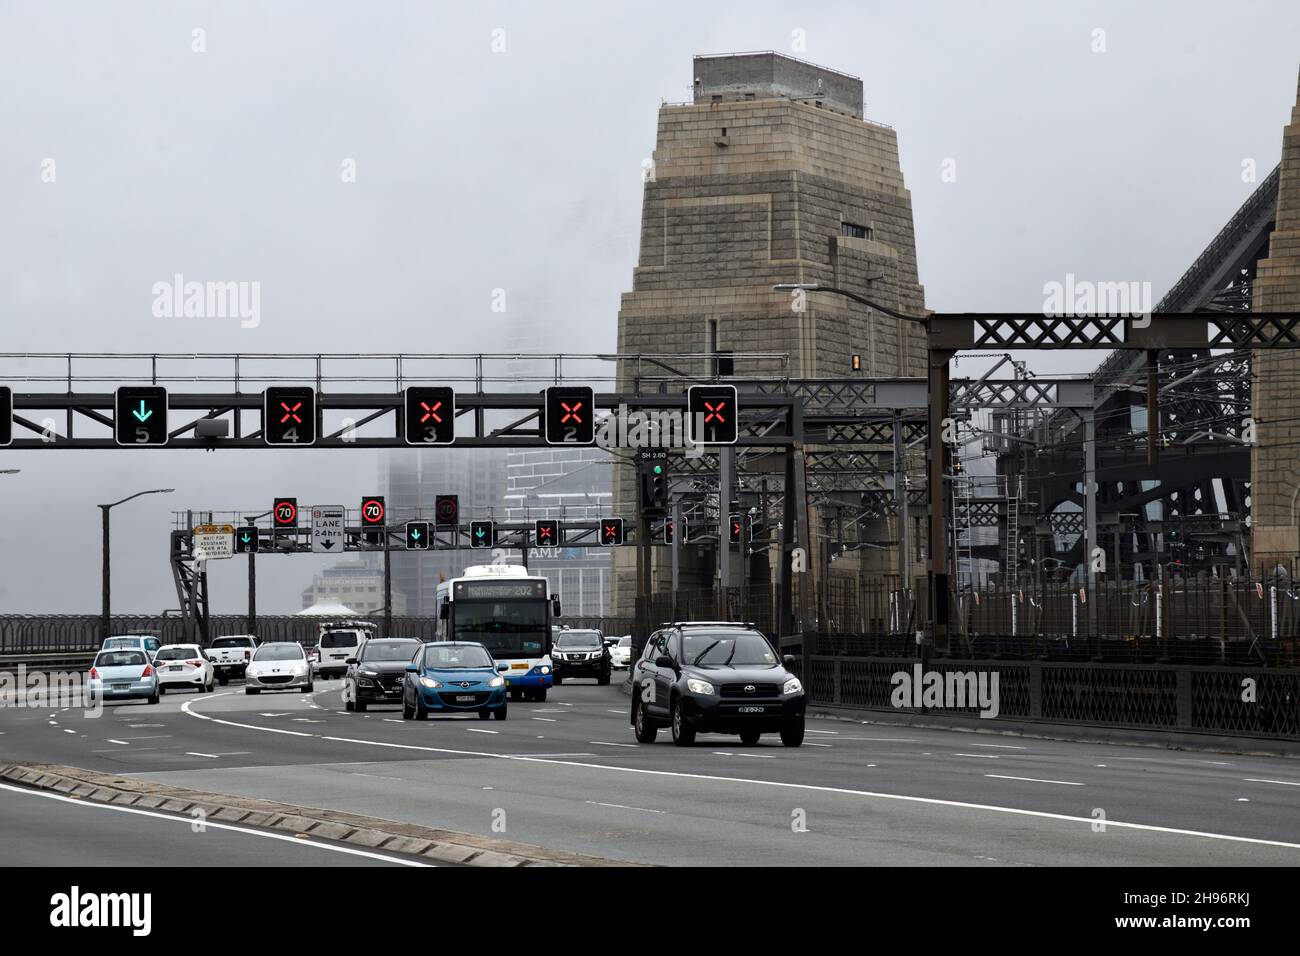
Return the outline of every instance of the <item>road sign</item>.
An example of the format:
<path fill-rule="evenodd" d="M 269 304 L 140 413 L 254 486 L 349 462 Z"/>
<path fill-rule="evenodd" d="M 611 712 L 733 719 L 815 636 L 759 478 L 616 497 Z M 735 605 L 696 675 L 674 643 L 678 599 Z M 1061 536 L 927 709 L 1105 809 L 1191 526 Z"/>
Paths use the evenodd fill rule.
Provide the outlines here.
<path fill-rule="evenodd" d="M 688 387 L 688 434 L 692 444 L 712 445 L 717 444 L 734 444 L 738 439 L 737 392 L 735 385 L 697 385 Z"/>
<path fill-rule="evenodd" d="M 114 438 L 119 446 L 135 446 L 139 447 L 164 446 L 168 443 L 167 390 L 160 386 L 121 386 L 116 389 L 114 408 Z"/>
<path fill-rule="evenodd" d="M 594 406 L 594 389 L 586 386 L 553 386 L 545 388 L 544 414 L 544 431 L 547 444 L 558 445 L 565 444 L 590 445 L 594 443 L 595 437 Z"/>
<path fill-rule="evenodd" d="M 449 387 L 411 386 L 405 389 L 404 396 L 405 417 L 404 422 L 404 437 L 406 442 L 413 445 L 449 445 L 455 442 L 455 390 Z"/>
<path fill-rule="evenodd" d="M 555 520 L 538 520 L 535 524 L 535 537 L 534 544 L 539 547 L 554 547 L 562 544 L 562 534 L 559 522 Z"/>
<path fill-rule="evenodd" d="M 296 498 L 285 497 L 274 499 L 273 510 L 273 523 L 276 529 L 293 529 L 297 527 L 298 508 Z"/>
<path fill-rule="evenodd" d="M 254 553 L 258 551 L 259 537 L 258 528 L 250 526 L 238 528 L 235 534 L 235 553 Z"/>
<path fill-rule="evenodd" d="M 406 523 L 406 549 L 411 550 L 427 550 L 430 546 L 430 523 L 426 521 L 411 521 Z"/>
<path fill-rule="evenodd" d="M 234 552 L 234 526 L 229 524 L 205 524 L 194 527 L 192 531 L 192 555 L 195 560 L 203 560 L 226 559 L 232 557 Z"/>
<path fill-rule="evenodd" d="M 364 540 L 370 544 L 383 544 L 386 511 L 385 498 L 379 495 L 373 495 L 362 499 L 360 512 L 362 525 L 364 530 Z"/>
<path fill-rule="evenodd" d="M 495 529 L 494 522 L 490 520 L 476 520 L 470 522 L 470 548 L 488 548 L 495 545 Z"/>
<path fill-rule="evenodd" d="M 316 396 L 313 388 L 306 386 L 272 386 L 265 389 L 263 407 L 263 439 L 268 445 L 285 446 L 309 446 L 315 444 L 317 431 L 317 419 Z"/>
<path fill-rule="evenodd" d="M 312 511 L 311 548 L 314 553 L 340 553 L 344 551 L 346 513 L 343 506 L 313 506 Z"/>
<path fill-rule="evenodd" d="M 608 546 L 620 545 L 624 543 L 624 533 L 623 520 L 619 518 L 603 518 L 600 522 L 600 544 Z"/>
<path fill-rule="evenodd" d="M 459 512 L 458 495 L 436 495 L 435 500 L 435 521 L 437 527 L 454 527 L 458 525 Z"/>
<path fill-rule="evenodd" d="M 6 446 L 12 443 L 13 409 L 12 391 L 10 387 L 0 385 L 0 446 Z"/>

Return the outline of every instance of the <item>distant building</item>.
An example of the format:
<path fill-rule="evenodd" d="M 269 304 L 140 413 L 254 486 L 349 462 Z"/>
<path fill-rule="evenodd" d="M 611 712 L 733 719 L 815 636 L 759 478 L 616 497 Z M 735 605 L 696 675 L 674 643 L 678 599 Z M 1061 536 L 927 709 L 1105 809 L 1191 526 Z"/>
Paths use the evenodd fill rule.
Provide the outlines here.
<path fill-rule="evenodd" d="M 317 604 L 342 604 L 360 614 L 382 612 L 384 603 L 384 581 L 382 565 L 376 566 L 364 557 L 340 561 L 314 576 L 312 583 L 302 594 L 302 605 L 305 609 Z M 406 614 L 406 597 L 395 590 L 393 596 L 393 615 Z"/>

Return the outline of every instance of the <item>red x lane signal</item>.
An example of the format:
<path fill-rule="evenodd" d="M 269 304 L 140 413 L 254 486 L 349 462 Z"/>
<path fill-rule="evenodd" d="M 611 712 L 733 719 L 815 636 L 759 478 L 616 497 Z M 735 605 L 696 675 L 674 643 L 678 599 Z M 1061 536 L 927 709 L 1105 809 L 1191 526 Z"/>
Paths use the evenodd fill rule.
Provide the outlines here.
<path fill-rule="evenodd" d="M 535 525 L 535 544 L 539 546 L 554 546 L 560 544 L 560 533 L 559 522 L 554 520 L 538 520 Z"/>
<path fill-rule="evenodd" d="M 624 543 L 624 535 L 623 520 L 619 518 L 603 518 L 600 524 L 601 529 L 600 544 L 609 546 L 620 545 Z"/>
<path fill-rule="evenodd" d="M 455 391 L 449 387 L 411 386 L 406 389 L 404 403 L 405 409 L 404 440 L 412 445 L 449 445 L 455 442 Z"/>
<path fill-rule="evenodd" d="M 317 436 L 317 412 L 315 391 L 311 387 L 289 386 L 271 386 L 264 393 L 263 422 L 263 439 L 268 445 L 298 446 L 315 444 Z"/>
<path fill-rule="evenodd" d="M 691 443 L 701 445 L 734 444 L 738 439 L 736 386 L 732 385 L 698 385 L 688 387 L 688 432 Z"/>
<path fill-rule="evenodd" d="M 594 401 L 594 390 L 586 386 L 552 386 L 545 389 L 544 410 L 544 436 L 548 444 L 556 445 L 565 444 L 589 445 L 595 442 Z"/>

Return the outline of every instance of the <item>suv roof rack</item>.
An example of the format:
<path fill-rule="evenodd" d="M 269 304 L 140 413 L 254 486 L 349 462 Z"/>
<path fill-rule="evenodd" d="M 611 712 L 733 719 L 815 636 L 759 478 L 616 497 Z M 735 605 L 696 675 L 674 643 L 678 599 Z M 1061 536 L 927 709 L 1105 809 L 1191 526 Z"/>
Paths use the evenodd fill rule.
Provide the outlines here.
<path fill-rule="evenodd" d="M 730 621 L 694 621 L 674 622 L 670 621 L 661 623 L 660 627 L 694 627 L 698 626 L 703 627 L 732 627 L 757 629 L 756 623 L 752 622 Z"/>

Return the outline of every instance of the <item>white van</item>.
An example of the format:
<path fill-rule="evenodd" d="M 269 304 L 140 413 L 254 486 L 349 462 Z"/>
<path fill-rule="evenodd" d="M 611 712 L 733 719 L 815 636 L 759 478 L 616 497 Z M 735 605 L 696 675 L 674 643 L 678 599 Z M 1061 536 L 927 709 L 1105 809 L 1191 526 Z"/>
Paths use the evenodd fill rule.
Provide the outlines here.
<path fill-rule="evenodd" d="M 318 654 L 314 662 L 316 671 L 323 679 L 335 676 L 342 676 L 347 670 L 347 660 L 356 657 L 361 644 L 375 635 L 375 626 L 369 622 L 346 622 L 327 625 L 322 625 L 317 648 Z"/>

